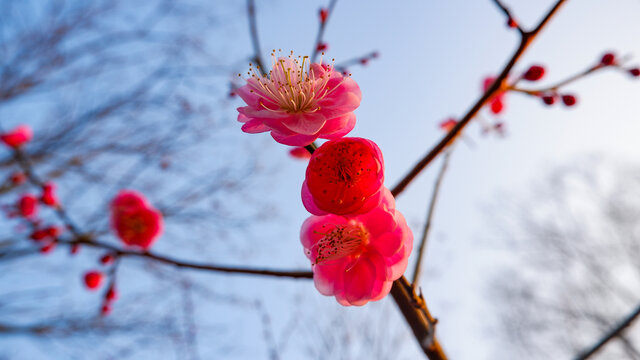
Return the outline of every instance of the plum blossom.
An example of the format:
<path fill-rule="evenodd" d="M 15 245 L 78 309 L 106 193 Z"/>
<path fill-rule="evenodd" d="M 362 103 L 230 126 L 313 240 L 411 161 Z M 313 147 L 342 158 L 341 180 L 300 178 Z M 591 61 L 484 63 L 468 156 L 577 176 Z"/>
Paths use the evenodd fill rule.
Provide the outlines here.
<path fill-rule="evenodd" d="M 144 196 L 137 192 L 129 190 L 123 190 L 112 200 L 111 207 L 111 224 L 118 237 L 127 245 L 139 247 L 143 249 L 148 249 L 153 243 L 163 232 L 163 220 L 162 215 L 159 211 L 152 207 Z"/>
<path fill-rule="evenodd" d="M 384 165 L 382 154 L 378 146 L 371 140 L 360 138 L 343 138 L 338 140 L 328 141 L 315 150 L 309 162 L 306 172 L 306 177 L 302 187 L 302 200 L 306 209 L 313 214 L 318 215 L 334 214 L 349 216 L 364 213 L 378 206 L 383 197 Z"/>
<path fill-rule="evenodd" d="M 32 129 L 27 125 L 20 125 L 10 131 L 0 134 L 0 140 L 7 146 L 11 148 L 18 148 L 28 142 L 32 139 L 33 135 Z"/>
<path fill-rule="evenodd" d="M 399 278 L 406 269 L 408 258 L 413 246 L 413 236 L 402 214 L 395 209 L 395 201 L 388 189 L 384 189 L 383 199 L 379 206 L 367 213 L 349 218 L 337 215 L 311 216 L 303 223 L 301 231 L 301 241 L 306 255 L 311 262 L 314 275 L 314 284 L 320 293 L 327 296 L 335 296 L 339 303 L 346 306 L 352 305 L 361 306 L 370 301 L 380 300 L 389 293 L 393 281 Z"/>
<path fill-rule="evenodd" d="M 235 91 L 248 105 L 238 108 L 238 121 L 243 123 L 242 130 L 248 133 L 260 133 L 270 131 L 273 138 L 280 143 L 293 146 L 306 146 L 318 138 L 335 139 L 344 136 L 354 128 L 356 120 L 353 111 L 359 106 L 361 99 L 361 92 L 355 81 L 335 70 L 332 65 L 317 63 L 309 64 L 307 56 L 296 58 L 292 55 L 276 59 L 275 53 L 272 53 L 273 65 L 269 75 L 260 75 L 251 66 L 246 84 Z"/>

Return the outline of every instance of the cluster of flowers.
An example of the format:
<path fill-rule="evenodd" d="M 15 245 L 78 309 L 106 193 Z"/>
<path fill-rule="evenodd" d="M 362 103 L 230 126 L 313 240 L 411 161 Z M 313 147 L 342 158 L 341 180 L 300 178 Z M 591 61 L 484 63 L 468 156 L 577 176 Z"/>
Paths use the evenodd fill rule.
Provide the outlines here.
<path fill-rule="evenodd" d="M 163 232 L 163 221 L 162 214 L 151 205 L 144 195 L 132 190 L 122 190 L 114 198 L 111 203 L 110 212 L 111 227 L 119 238 L 126 246 L 140 249 L 146 251 Z M 43 205 L 60 210 L 60 203 L 55 191 L 55 184 L 51 182 L 42 184 L 40 197 L 30 193 L 22 194 L 17 202 L 8 209 L 8 216 L 24 219 L 31 230 L 30 238 L 40 245 L 40 252 L 49 254 L 55 247 L 65 227 L 50 225 L 44 225 L 44 221 L 39 217 L 39 205 Z M 9 148 L 17 151 L 30 141 L 33 136 L 32 129 L 26 125 L 20 125 L 12 130 L 0 134 L 0 140 Z M 86 271 L 83 277 L 85 286 L 90 290 L 98 290 L 104 282 L 105 272 L 98 270 Z M 104 316 L 111 312 L 112 303 L 118 297 L 113 279 L 104 295 L 101 311 Z M 10 177 L 9 182 L 15 187 L 22 185 L 27 179 L 27 175 L 21 172 L 16 172 Z M 117 254 L 107 253 L 100 258 L 100 262 L 104 267 L 114 264 Z M 73 242 L 71 248 L 71 253 L 76 254 L 79 250 L 79 243 Z M 34 183 L 39 184 L 36 179 Z"/>
<path fill-rule="evenodd" d="M 254 133 L 270 131 L 275 141 L 292 146 L 307 146 L 318 138 L 329 139 L 311 154 L 302 189 L 302 200 L 305 207 L 312 215 L 302 224 L 301 241 L 306 255 L 311 262 L 316 287 L 321 294 L 335 297 L 341 305 L 361 305 L 381 299 L 389 293 L 393 282 L 404 273 L 413 244 L 413 236 L 402 214 L 396 210 L 394 197 L 384 186 L 384 164 L 381 151 L 373 141 L 367 139 L 342 137 L 353 129 L 356 120 L 353 111 L 360 105 L 361 95 L 358 85 L 350 78 L 334 70 L 332 66 L 320 63 L 306 64 L 307 58 L 282 57 L 277 59 L 273 53 L 274 65 L 268 76 L 251 71 L 247 83 L 236 91 L 248 105 L 238 109 L 243 132 Z"/>

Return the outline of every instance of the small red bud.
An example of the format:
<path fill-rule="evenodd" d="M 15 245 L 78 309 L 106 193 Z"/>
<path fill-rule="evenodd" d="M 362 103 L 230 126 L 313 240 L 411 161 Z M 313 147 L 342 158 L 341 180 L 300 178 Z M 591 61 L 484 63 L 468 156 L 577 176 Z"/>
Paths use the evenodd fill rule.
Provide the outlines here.
<path fill-rule="evenodd" d="M 49 236 L 46 230 L 45 230 L 40 229 L 40 230 L 34 230 L 30 236 L 31 239 L 35 241 L 40 241 L 44 239 L 49 237 Z"/>
<path fill-rule="evenodd" d="M 45 204 L 53 207 L 58 205 L 58 200 L 55 194 L 55 184 L 50 182 L 47 183 L 42 186 L 42 190 L 43 192 L 40 200 Z"/>
<path fill-rule="evenodd" d="M 603 55 L 601 59 L 601 64 L 605 66 L 609 66 L 614 64 L 615 62 L 615 55 L 612 53 L 607 53 Z"/>
<path fill-rule="evenodd" d="M 555 95 L 545 95 L 541 97 L 543 101 L 546 105 L 552 105 L 554 104 L 556 99 Z"/>
<path fill-rule="evenodd" d="M 575 105 L 577 101 L 576 97 L 573 95 L 567 94 L 562 96 L 562 100 L 565 105 L 570 107 Z"/>
<path fill-rule="evenodd" d="M 317 47 L 316 48 L 317 51 L 324 51 L 328 49 L 328 44 L 326 43 L 318 43 Z"/>
<path fill-rule="evenodd" d="M 504 105 L 501 98 L 496 98 L 491 102 L 490 107 L 491 111 L 495 114 L 498 114 L 503 111 Z"/>
<path fill-rule="evenodd" d="M 544 75 L 545 71 L 544 67 L 537 65 L 533 65 L 524 73 L 523 77 L 525 80 L 532 81 L 537 81 L 541 79 Z"/>
<path fill-rule="evenodd" d="M 56 243 L 57 242 L 53 241 L 43 246 L 40 250 L 40 252 L 44 254 L 47 254 L 51 252 L 55 249 L 56 245 Z"/>
<path fill-rule="evenodd" d="M 28 218 L 36 215 L 38 209 L 37 206 L 37 200 L 35 196 L 31 194 L 24 194 L 20 199 L 18 205 L 19 212 L 22 217 Z"/>
<path fill-rule="evenodd" d="M 517 22 L 512 18 L 510 16 L 507 22 L 508 27 L 511 28 L 516 28 L 518 26 Z"/>
<path fill-rule="evenodd" d="M 80 245 L 76 243 L 72 245 L 71 244 L 70 252 L 73 256 L 74 255 L 78 253 L 80 249 Z"/>
<path fill-rule="evenodd" d="M 379 57 L 380 56 L 379 52 L 375 51 L 371 54 L 371 58 L 375 59 Z"/>
<path fill-rule="evenodd" d="M 369 59 L 365 57 L 366 58 L 362 58 L 361 57 L 360 62 L 362 65 L 367 65 L 369 61 Z"/>
<path fill-rule="evenodd" d="M 630 69 L 629 70 L 629 74 L 633 76 L 634 77 L 640 77 L 640 68 L 632 68 Z"/>
<path fill-rule="evenodd" d="M 110 302 L 113 301 L 115 301 L 117 298 L 117 292 L 114 287 L 115 286 L 111 286 L 107 292 L 105 296 L 105 299 Z"/>
<path fill-rule="evenodd" d="M 25 174 L 21 172 L 17 172 L 17 173 L 12 174 L 11 178 L 11 182 L 16 186 L 21 184 L 25 182 L 26 180 L 26 176 Z"/>
<path fill-rule="evenodd" d="M 111 306 L 108 304 L 104 304 L 101 309 L 101 314 L 102 316 L 106 316 L 110 314 L 111 312 Z"/>
<path fill-rule="evenodd" d="M 295 158 L 300 159 L 308 160 L 311 156 L 311 153 L 304 147 L 293 147 L 289 152 L 290 155 Z"/>
<path fill-rule="evenodd" d="M 321 8 L 319 11 L 320 22 L 323 24 L 326 23 L 327 19 L 328 19 L 329 13 L 328 9 L 324 8 Z"/>
<path fill-rule="evenodd" d="M 113 263 L 114 259 L 114 256 L 111 254 L 107 254 L 103 256 L 102 256 L 100 260 L 101 263 L 105 265 L 107 265 Z"/>
<path fill-rule="evenodd" d="M 84 281 L 86 286 L 89 290 L 96 290 L 101 284 L 103 279 L 103 275 L 101 272 L 97 271 L 90 271 L 86 273 L 84 277 Z"/>

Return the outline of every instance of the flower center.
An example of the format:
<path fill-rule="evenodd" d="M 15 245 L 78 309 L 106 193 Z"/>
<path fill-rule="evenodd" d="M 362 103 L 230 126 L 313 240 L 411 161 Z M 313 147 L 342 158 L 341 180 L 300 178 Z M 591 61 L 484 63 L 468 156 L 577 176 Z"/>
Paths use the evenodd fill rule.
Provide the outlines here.
<path fill-rule="evenodd" d="M 264 109 L 275 112 L 298 113 L 304 113 L 315 112 L 321 109 L 317 103 L 336 89 L 342 82 L 340 81 L 329 89 L 327 85 L 331 77 L 332 65 L 324 66 L 324 71 L 312 71 L 308 56 L 294 58 L 293 52 L 287 57 L 276 58 L 275 50 L 271 53 L 273 63 L 272 70 L 269 71 L 269 75 L 261 74 L 259 66 L 254 69 L 252 63 L 248 73 L 253 81 L 248 81 L 252 92 L 261 97 L 260 104 Z"/>
<path fill-rule="evenodd" d="M 338 259 L 347 256 L 358 256 L 369 242 L 369 235 L 365 228 L 358 222 L 352 220 L 348 223 L 343 225 L 335 225 L 334 228 L 326 233 L 320 233 L 324 236 L 311 249 L 316 251 L 316 256 L 314 264 L 318 264 L 322 262 Z M 327 224 L 322 227 L 331 225 Z"/>

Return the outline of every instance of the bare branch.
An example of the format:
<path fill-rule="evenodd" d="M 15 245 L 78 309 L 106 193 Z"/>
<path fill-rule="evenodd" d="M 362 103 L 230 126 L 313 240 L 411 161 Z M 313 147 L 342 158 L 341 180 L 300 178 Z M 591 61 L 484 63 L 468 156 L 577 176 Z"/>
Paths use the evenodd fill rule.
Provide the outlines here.
<path fill-rule="evenodd" d="M 591 347 L 585 350 L 581 353 L 574 359 L 579 360 L 585 360 L 589 358 L 596 353 L 602 348 L 611 340 L 622 335 L 623 331 L 633 323 L 637 318 L 640 314 L 640 305 L 639 305 L 617 325 L 613 328 Z"/>

